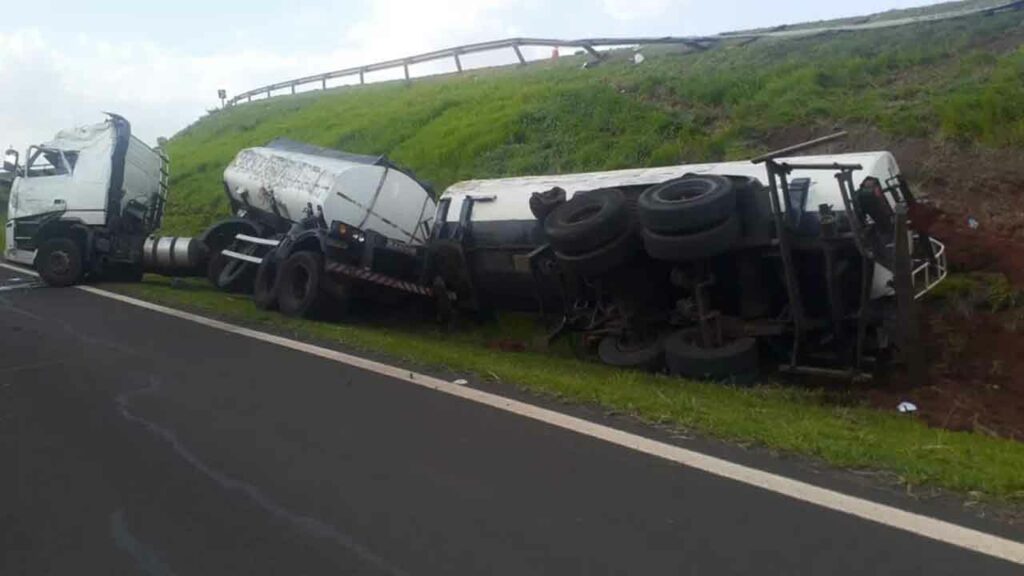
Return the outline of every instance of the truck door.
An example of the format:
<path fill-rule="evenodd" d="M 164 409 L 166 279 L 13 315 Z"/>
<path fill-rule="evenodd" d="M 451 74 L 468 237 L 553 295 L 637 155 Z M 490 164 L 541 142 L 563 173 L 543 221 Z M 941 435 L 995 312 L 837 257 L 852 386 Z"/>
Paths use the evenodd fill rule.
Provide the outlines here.
<path fill-rule="evenodd" d="M 70 192 L 71 170 L 64 156 L 59 150 L 47 149 L 33 146 L 29 148 L 25 168 L 12 190 L 12 218 L 21 218 L 67 210 L 67 198 Z"/>
<path fill-rule="evenodd" d="M 34 246 L 24 244 L 33 237 L 40 218 L 57 213 L 62 217 L 79 219 L 88 224 L 103 223 L 105 214 L 102 205 L 96 206 L 82 205 L 89 195 L 83 195 L 73 177 L 74 167 L 78 156 L 77 152 L 33 146 L 28 151 L 25 165 L 19 178 L 14 181 L 11 192 L 9 219 L 14 222 L 10 234 L 17 249 L 35 250 Z"/>
<path fill-rule="evenodd" d="M 64 151 L 33 146 L 29 151 L 23 172 L 14 182 L 11 193 L 9 218 L 29 226 L 36 216 L 60 212 L 62 218 L 79 220 L 90 225 L 101 225 L 105 222 L 104 189 L 96 184 L 75 177 L 75 167 L 78 161 L 78 152 Z M 15 233 L 16 238 L 26 236 L 23 231 Z"/>

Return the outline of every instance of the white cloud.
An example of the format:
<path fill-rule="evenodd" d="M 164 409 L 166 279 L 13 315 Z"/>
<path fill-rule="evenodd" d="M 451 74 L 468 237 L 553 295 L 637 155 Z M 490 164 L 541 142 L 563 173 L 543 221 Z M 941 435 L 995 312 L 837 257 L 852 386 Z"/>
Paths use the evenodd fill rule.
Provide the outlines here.
<path fill-rule="evenodd" d="M 146 43 L 115 43 L 83 35 L 62 43 L 38 30 L 29 29 L 0 34 L 0 76 L 4 79 L 0 97 L 0 145 L 15 145 L 19 148 L 48 139 L 59 129 L 74 125 L 95 122 L 102 118 L 101 111 L 119 112 L 129 118 L 137 135 L 150 142 L 161 136 L 169 136 L 216 104 L 216 89 L 224 87 L 232 90 L 322 70 L 330 64 L 325 59 L 282 56 L 258 51 L 202 56 L 179 53 Z"/>
<path fill-rule="evenodd" d="M 664 15 L 671 8 L 681 9 L 684 2 L 677 0 L 603 0 L 604 11 L 609 15 L 617 20 L 642 20 L 655 18 Z"/>
<path fill-rule="evenodd" d="M 510 0 L 455 0 L 442 7 L 412 0 L 384 0 L 373 3 L 369 16 L 347 28 L 334 48 L 320 52 L 290 52 L 262 50 L 256 45 L 248 50 L 203 54 L 194 54 L 149 42 L 124 42 L 82 33 L 69 39 L 33 27 L 0 33 L 0 75 L 4 83 L 0 95 L 0 147 L 12 144 L 21 149 L 34 142 L 48 140 L 58 129 L 101 120 L 101 111 L 118 112 L 131 120 L 135 134 L 152 143 L 160 136 L 169 136 L 218 104 L 216 90 L 224 87 L 230 95 L 273 82 L 470 42 L 503 37 L 507 26 L 499 14 L 514 3 Z M 413 71 L 417 75 L 451 70 L 453 63 L 418 64 Z M 396 77 L 400 72 L 374 74 L 373 79 Z"/>

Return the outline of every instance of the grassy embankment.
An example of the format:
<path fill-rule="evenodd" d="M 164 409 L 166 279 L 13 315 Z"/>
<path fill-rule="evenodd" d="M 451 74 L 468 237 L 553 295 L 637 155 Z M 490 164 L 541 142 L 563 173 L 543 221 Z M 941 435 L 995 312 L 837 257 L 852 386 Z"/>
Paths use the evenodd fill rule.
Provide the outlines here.
<path fill-rule="evenodd" d="M 239 149 L 281 136 L 361 153 L 384 153 L 442 189 L 460 179 L 643 166 L 744 156 L 763 149 L 782 134 L 827 131 L 838 125 L 869 127 L 895 139 L 908 137 L 1019 151 L 1024 144 L 1024 50 L 1020 49 L 1021 13 L 886 30 L 724 47 L 699 54 L 653 54 L 642 66 L 614 60 L 594 69 L 580 70 L 578 59 L 459 76 L 304 94 L 244 105 L 208 116 L 170 140 L 173 197 L 166 221 L 166 233 L 194 233 L 227 213 L 220 183 L 221 171 Z M 504 317 L 498 325 L 450 335 L 425 326 L 350 325 L 297 321 L 257 311 L 246 299 L 216 294 L 190 281 L 176 285 L 152 277 L 144 285 L 118 288 L 143 297 L 320 340 L 334 341 L 404 359 L 514 383 L 529 390 L 596 405 L 715 436 L 814 457 L 836 465 L 889 471 L 911 485 L 924 484 L 1007 499 L 1024 498 L 1024 444 L 973 434 L 930 429 L 909 417 L 834 403 L 824 391 L 766 386 L 743 390 L 610 369 L 557 352 L 500 353 L 481 344 L 513 325 L 518 334 L 531 333 L 529 322 Z"/>

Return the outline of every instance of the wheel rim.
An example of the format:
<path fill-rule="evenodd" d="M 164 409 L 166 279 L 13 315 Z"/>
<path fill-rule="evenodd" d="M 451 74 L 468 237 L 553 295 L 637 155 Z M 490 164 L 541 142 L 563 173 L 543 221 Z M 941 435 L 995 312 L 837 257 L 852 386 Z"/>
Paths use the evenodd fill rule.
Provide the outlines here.
<path fill-rule="evenodd" d="M 55 275 L 65 276 L 70 273 L 71 263 L 70 265 L 71 259 L 69 254 L 62 250 L 58 250 L 51 253 L 49 257 L 49 268 Z"/>

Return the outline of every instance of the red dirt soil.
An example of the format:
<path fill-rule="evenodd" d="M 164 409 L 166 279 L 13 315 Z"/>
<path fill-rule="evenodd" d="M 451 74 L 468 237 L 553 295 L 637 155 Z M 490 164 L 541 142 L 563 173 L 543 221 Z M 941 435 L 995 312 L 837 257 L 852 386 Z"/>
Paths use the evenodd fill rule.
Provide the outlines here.
<path fill-rule="evenodd" d="M 870 404 L 882 409 L 895 411 L 901 401 L 910 401 L 918 407 L 917 415 L 930 425 L 955 430 L 969 430 L 1024 441 L 1024 310 L 1016 309 L 996 313 L 980 310 L 960 309 L 945 302 L 927 301 L 924 306 L 922 324 L 929 369 L 928 381 L 914 385 L 894 373 L 865 394 Z M 1004 274 L 1016 288 L 1024 287 L 1024 243 L 1010 234 L 986 231 L 984 224 L 973 230 L 967 223 L 969 217 L 941 214 L 931 229 L 932 234 L 946 243 L 950 268 L 956 272 L 992 272 Z"/>
<path fill-rule="evenodd" d="M 1019 149 L 998 149 L 919 138 L 894 138 L 868 126 L 850 126 L 848 139 L 828 145 L 813 153 L 837 153 L 860 150 L 889 150 L 895 155 L 914 192 L 925 201 L 923 214 L 911 215 L 916 222 L 930 221 L 930 233 L 945 243 L 951 273 L 983 272 L 1004 274 L 1014 288 L 1024 289 L 1024 161 Z M 895 411 L 902 400 L 917 404 L 916 415 L 935 427 L 970 430 L 1024 441 L 1024 308 L 993 313 L 926 298 L 923 306 L 922 329 L 929 367 L 927 382 L 910 383 L 899 373 L 884 374 L 865 395 L 870 404 L 884 410 Z M 833 126 L 797 126 L 765 136 L 769 148 L 780 147 L 834 131 Z"/>

